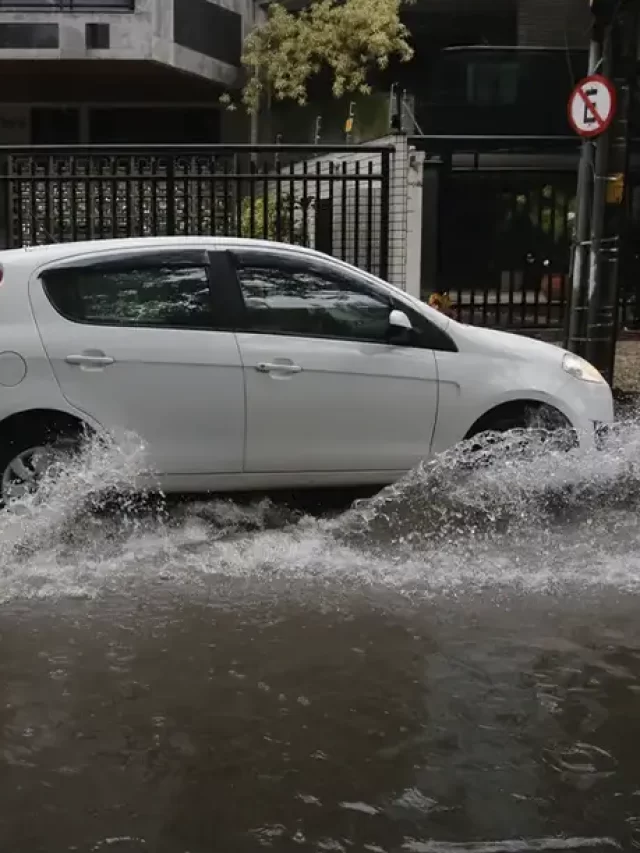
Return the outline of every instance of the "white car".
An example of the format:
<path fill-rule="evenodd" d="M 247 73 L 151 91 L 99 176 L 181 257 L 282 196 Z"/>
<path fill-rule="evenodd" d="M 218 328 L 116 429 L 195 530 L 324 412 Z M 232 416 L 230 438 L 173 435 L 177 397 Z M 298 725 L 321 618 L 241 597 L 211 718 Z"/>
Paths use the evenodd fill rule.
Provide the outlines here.
<path fill-rule="evenodd" d="M 32 488 L 42 467 L 42 449 L 75 440 L 86 429 L 111 432 L 122 428 L 138 434 L 148 447 L 148 464 L 165 492 L 241 491 L 389 484 L 423 459 L 483 431 L 524 426 L 530 410 L 543 411 L 555 424 L 573 427 L 583 440 L 592 441 L 595 427 L 613 420 L 612 394 L 602 377 L 589 363 L 554 346 L 524 337 L 456 323 L 398 289 L 350 265 L 308 249 L 262 241 L 225 238 L 170 237 L 68 243 L 0 252 L 0 498 L 4 503 Z"/>

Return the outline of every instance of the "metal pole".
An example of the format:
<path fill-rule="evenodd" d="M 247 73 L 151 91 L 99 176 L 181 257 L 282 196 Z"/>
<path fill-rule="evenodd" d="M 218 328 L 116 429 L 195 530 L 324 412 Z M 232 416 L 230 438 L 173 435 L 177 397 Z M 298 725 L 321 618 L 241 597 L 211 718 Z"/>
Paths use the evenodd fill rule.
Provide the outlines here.
<path fill-rule="evenodd" d="M 628 236 L 629 210 L 627 188 L 628 184 L 631 132 L 631 107 L 636 86 L 638 41 L 640 36 L 640 0 L 629 0 L 623 4 L 618 24 L 614 29 L 613 51 L 620 57 L 615 73 L 618 103 L 618 111 L 611 128 L 610 175 L 606 225 L 607 231 L 615 237 L 610 246 L 609 261 L 607 268 L 609 297 L 612 305 L 612 323 L 606 360 L 602 366 L 609 381 L 613 382 L 620 312 L 620 287 Z"/>
<path fill-rule="evenodd" d="M 621 251 L 625 226 L 623 205 L 628 168 L 630 99 L 631 80 L 635 77 L 638 34 L 638 0 L 623 0 L 618 7 L 612 23 L 607 29 L 603 62 L 603 73 L 614 81 L 617 93 L 617 110 L 610 129 L 598 140 L 591 247 L 589 291 L 590 295 L 587 330 L 587 357 L 612 383 L 617 338 L 619 305 L 619 275 Z"/>
<path fill-rule="evenodd" d="M 590 140 L 585 139 L 582 144 L 578 176 L 576 222 L 575 228 L 569 324 L 565 345 L 567 349 L 580 354 L 584 352 L 586 329 L 585 315 L 587 308 L 586 292 L 591 218 L 592 182 L 594 165 L 593 158 L 594 146 Z M 594 23 L 589 50 L 588 75 L 596 73 L 600 64 L 602 53 L 602 29 Z"/>
<path fill-rule="evenodd" d="M 607 194 L 610 140 L 610 132 L 605 132 L 596 139 L 595 169 L 588 266 L 586 342 L 586 357 L 596 362 L 605 342 L 604 336 L 611 319 L 606 313 L 605 279 L 602 266 L 608 262 L 603 253 L 603 241 L 605 237 L 605 210 Z M 602 74 L 609 79 L 612 75 L 612 50 L 611 27 L 607 26 L 605 30 L 602 57 Z"/>

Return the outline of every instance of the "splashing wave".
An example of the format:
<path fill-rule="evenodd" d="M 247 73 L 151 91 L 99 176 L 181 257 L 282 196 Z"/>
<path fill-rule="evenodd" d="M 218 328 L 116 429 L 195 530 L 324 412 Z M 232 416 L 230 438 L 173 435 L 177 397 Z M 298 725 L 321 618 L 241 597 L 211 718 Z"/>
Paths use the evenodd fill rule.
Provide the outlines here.
<path fill-rule="evenodd" d="M 145 472 L 144 445 L 132 435 L 120 443 L 95 441 L 61 475 L 47 483 L 42 497 L 0 517 L 0 599 L 66 596 L 94 596 L 106 591 L 121 593 L 140 583 L 210 586 L 211 579 L 255 583 L 283 595 L 296 584 L 324 584 L 339 590 L 370 588 L 392 590 L 404 596 L 466 595 L 488 590 L 557 592 L 603 586 L 634 590 L 640 587 L 640 559 L 638 515 L 640 504 L 640 422 L 620 424 L 601 451 L 561 450 L 542 431 L 518 432 L 463 444 L 416 468 L 402 480 L 336 517 L 312 517 L 265 500 L 244 507 L 229 500 L 202 501 L 170 507 L 135 495 L 134 484 Z"/>

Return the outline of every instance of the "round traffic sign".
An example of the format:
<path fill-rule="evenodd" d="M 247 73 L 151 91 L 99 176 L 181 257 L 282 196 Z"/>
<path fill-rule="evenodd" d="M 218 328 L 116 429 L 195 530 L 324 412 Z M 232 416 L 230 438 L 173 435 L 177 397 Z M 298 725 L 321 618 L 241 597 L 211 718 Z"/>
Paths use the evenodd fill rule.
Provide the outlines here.
<path fill-rule="evenodd" d="M 595 74 L 585 78 L 578 83 L 571 94 L 568 105 L 568 116 L 569 122 L 576 133 L 587 138 L 598 136 L 607 130 L 615 114 L 616 102 L 616 91 L 611 81 L 601 75 Z"/>

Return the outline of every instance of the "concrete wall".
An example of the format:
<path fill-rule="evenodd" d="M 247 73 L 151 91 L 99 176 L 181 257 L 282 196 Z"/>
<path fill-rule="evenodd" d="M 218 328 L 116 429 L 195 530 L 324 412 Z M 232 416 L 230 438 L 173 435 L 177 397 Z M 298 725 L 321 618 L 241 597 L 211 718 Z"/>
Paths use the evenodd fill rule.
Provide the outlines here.
<path fill-rule="evenodd" d="M 0 53 L 0 59 L 74 59 L 103 56 L 112 59 L 152 59 L 154 27 L 161 8 L 169 5 L 161 0 L 136 0 L 136 13 L 77 13 L 0 11 L 0 24 L 22 23 L 31 25 L 44 24 L 57 24 L 59 29 L 59 48 L 50 50 L 40 49 L 3 49 Z M 109 50 L 87 50 L 85 46 L 85 27 L 86 23 L 105 23 L 110 25 L 111 46 Z"/>
<path fill-rule="evenodd" d="M 407 176 L 406 246 L 406 265 L 404 273 L 405 289 L 413 296 L 420 298 L 421 294 L 423 231 L 424 166 L 425 156 L 424 152 L 413 151 L 410 149 L 408 153 Z"/>

